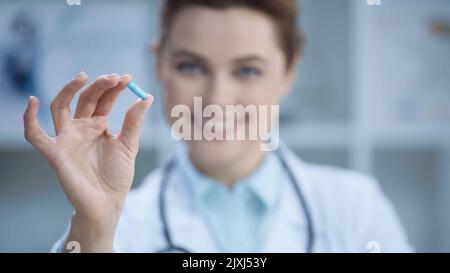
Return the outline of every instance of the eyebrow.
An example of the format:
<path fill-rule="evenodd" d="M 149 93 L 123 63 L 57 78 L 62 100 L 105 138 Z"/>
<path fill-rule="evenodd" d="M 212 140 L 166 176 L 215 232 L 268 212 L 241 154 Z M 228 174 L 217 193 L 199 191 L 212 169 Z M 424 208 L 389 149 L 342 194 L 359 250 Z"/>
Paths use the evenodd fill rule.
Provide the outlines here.
<path fill-rule="evenodd" d="M 248 56 L 244 56 L 236 59 L 232 62 L 238 64 L 250 62 L 258 62 L 263 64 L 267 64 L 268 62 L 266 59 L 260 56 L 256 55 L 250 55 Z"/>
<path fill-rule="evenodd" d="M 269 62 L 264 58 L 260 56 L 256 55 L 247 55 L 249 56 L 245 56 L 234 59 L 233 62 L 235 64 L 239 64 L 249 62 L 259 62 L 265 64 Z M 188 50 L 176 50 L 174 53 L 175 57 L 188 57 L 193 58 L 203 63 L 208 63 L 206 59 L 200 55 L 196 53 L 192 52 Z"/>
<path fill-rule="evenodd" d="M 190 57 L 201 60 L 204 60 L 204 58 L 197 54 L 188 50 L 176 50 L 174 53 L 175 57 Z"/>

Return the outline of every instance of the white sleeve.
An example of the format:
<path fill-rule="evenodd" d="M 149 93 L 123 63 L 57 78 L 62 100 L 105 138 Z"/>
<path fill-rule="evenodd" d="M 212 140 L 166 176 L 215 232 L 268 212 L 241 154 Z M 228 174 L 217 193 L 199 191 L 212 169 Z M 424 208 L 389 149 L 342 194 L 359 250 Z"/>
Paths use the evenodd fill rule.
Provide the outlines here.
<path fill-rule="evenodd" d="M 383 192 L 378 183 L 375 179 L 370 179 L 365 186 L 359 199 L 359 204 L 354 204 L 358 207 L 356 209 L 358 216 L 358 220 L 355 226 L 356 229 L 353 235 L 356 240 L 355 252 L 412 252 L 413 248 L 409 243 L 399 220 L 392 205 Z"/>

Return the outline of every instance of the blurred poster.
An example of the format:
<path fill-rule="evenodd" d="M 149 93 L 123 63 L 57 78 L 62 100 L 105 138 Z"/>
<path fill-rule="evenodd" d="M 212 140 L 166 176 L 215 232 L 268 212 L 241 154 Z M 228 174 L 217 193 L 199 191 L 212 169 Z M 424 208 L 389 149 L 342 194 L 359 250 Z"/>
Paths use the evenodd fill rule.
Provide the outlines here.
<path fill-rule="evenodd" d="M 114 73 L 130 73 L 143 88 L 154 91 L 156 87 L 152 64 L 152 56 L 148 49 L 157 36 L 157 21 L 155 1 L 138 0 L 134 1 L 103 0 L 93 1 L 82 1 L 80 5 L 68 5 L 66 1 L 45 0 L 39 1 L 12 0 L 0 2 L 0 142 L 4 143 L 23 141 L 22 119 L 28 96 L 33 95 L 40 99 L 41 105 L 39 116 L 42 127 L 51 135 L 53 131 L 49 105 L 64 84 L 82 70 L 87 71 L 91 82 L 100 75 Z M 111 115 L 111 126 L 114 131 L 120 128 L 124 113 L 135 97 L 121 95 Z"/>
<path fill-rule="evenodd" d="M 10 24 L 8 41 L 5 46 L 5 50 L 1 56 L 1 60 L 3 75 L 3 80 L 6 87 L 3 91 L 9 91 L 18 95 L 38 95 L 35 80 L 36 61 L 38 57 L 38 27 L 31 14 L 22 9 L 21 11 L 14 15 Z"/>
<path fill-rule="evenodd" d="M 376 8 L 367 8 L 369 16 L 366 30 L 369 38 L 365 52 L 367 53 L 368 85 L 368 99 L 371 117 L 378 122 L 393 121 L 397 123 L 450 123 L 450 2 L 439 0 L 425 1 L 397 0 L 395 1 L 386 1 L 382 7 Z"/>

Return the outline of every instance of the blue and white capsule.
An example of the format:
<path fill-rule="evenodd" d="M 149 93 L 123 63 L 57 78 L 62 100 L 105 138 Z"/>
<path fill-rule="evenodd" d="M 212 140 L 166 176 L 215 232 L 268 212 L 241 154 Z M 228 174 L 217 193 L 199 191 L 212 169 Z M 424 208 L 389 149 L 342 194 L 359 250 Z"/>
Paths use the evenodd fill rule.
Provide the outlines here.
<path fill-rule="evenodd" d="M 127 87 L 140 98 L 143 100 L 146 100 L 148 96 L 148 94 L 141 89 L 135 82 L 131 81 L 132 82 L 128 83 Z"/>

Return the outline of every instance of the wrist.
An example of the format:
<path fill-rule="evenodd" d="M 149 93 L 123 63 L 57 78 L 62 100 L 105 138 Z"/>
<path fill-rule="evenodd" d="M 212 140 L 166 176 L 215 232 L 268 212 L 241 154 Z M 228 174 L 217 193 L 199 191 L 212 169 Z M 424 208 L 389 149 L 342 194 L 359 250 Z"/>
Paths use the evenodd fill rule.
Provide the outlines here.
<path fill-rule="evenodd" d="M 78 242 L 81 252 L 111 252 L 116 229 L 120 217 L 120 213 L 115 213 L 107 214 L 100 218 L 95 219 L 86 217 L 75 212 L 72 217 L 71 222 L 71 227 L 69 235 L 67 239 L 66 244 L 72 241 Z"/>

